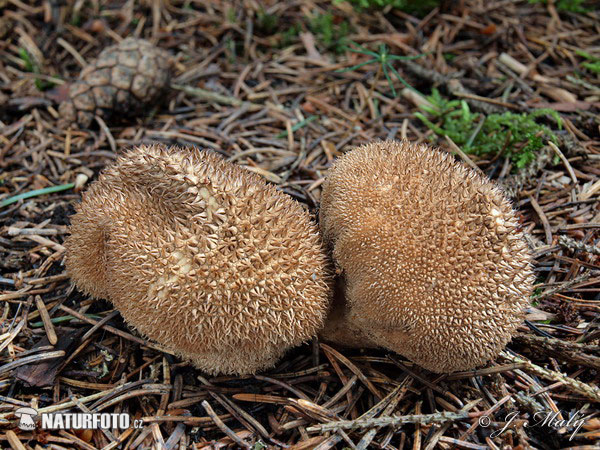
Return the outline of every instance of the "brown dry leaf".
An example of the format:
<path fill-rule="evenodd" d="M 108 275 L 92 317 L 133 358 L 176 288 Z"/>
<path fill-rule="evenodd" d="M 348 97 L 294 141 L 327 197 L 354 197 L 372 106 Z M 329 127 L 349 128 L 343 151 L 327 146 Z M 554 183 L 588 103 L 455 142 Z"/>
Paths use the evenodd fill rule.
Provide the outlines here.
<path fill-rule="evenodd" d="M 59 338 L 58 343 L 54 346 L 54 350 L 64 350 L 66 354 L 64 357 L 43 361 L 39 363 L 29 364 L 19 367 L 15 373 L 15 378 L 24 382 L 31 386 L 41 387 L 50 386 L 54 384 L 58 369 L 74 348 L 79 342 L 79 338 L 83 333 L 84 330 L 75 330 L 62 327 L 56 330 Z M 49 342 L 45 334 L 43 337 L 33 348 L 48 346 Z"/>

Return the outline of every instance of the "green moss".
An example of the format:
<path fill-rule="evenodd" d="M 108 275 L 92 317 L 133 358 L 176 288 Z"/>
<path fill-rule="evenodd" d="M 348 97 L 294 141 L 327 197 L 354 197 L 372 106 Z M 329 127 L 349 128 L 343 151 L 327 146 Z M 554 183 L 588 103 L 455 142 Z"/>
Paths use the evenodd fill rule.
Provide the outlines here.
<path fill-rule="evenodd" d="M 73 14 L 69 23 L 74 26 L 79 27 L 82 23 L 82 19 L 80 15 L 78 14 Z"/>
<path fill-rule="evenodd" d="M 594 73 L 599 74 L 600 72 L 600 58 L 592 55 L 582 50 L 576 50 L 576 54 L 582 57 L 587 60 L 580 65 L 585 68 Z"/>
<path fill-rule="evenodd" d="M 36 74 L 40 74 L 41 72 L 35 61 L 26 49 L 20 47 L 19 52 L 19 57 L 23 60 L 26 71 Z M 35 78 L 34 83 L 37 89 L 41 91 L 48 89 L 56 85 L 50 81 L 43 80 L 39 78 Z"/>
<path fill-rule="evenodd" d="M 351 27 L 349 23 L 331 13 L 318 13 L 309 17 L 305 17 L 300 21 L 287 25 L 283 31 L 279 34 L 279 47 L 286 47 L 296 42 L 300 33 L 307 29 L 314 35 L 316 44 L 324 51 L 330 51 L 339 54 L 346 51 L 349 42 L 347 38 L 351 31 Z M 274 19 L 258 15 L 258 26 L 262 27 L 261 31 L 265 32 L 264 26 L 268 29 L 270 26 L 272 31 L 270 34 L 274 34 L 277 29 L 281 28 L 279 24 L 279 18 L 275 17 L 276 21 Z"/>
<path fill-rule="evenodd" d="M 279 17 L 273 14 L 267 13 L 265 9 L 261 8 L 257 15 L 257 21 L 256 23 L 257 31 L 265 35 L 271 35 L 275 34 L 278 28 L 279 24 Z"/>
<path fill-rule="evenodd" d="M 425 15 L 436 7 L 440 5 L 440 0 L 361 0 L 346 0 L 356 9 L 360 11 L 368 9 L 383 9 L 389 7 L 403 11 L 410 14 L 414 14 L 418 16 L 423 16 Z M 338 3 L 344 0 L 336 0 Z"/>
<path fill-rule="evenodd" d="M 301 25 L 296 23 L 292 25 L 282 32 L 280 36 L 280 42 L 279 46 L 283 48 L 291 45 L 297 40 L 299 35 L 302 30 Z"/>
<path fill-rule="evenodd" d="M 555 4 L 559 11 L 572 12 L 584 13 L 589 11 L 589 9 L 585 7 L 586 0 L 558 0 Z M 529 3 L 540 3 L 547 4 L 549 0 L 529 0 Z"/>
<path fill-rule="evenodd" d="M 535 299 L 538 297 L 543 293 L 543 289 L 539 287 L 538 287 L 534 289 L 532 294 L 531 297 L 531 305 L 533 306 L 537 306 L 539 305 L 539 301 Z"/>
<path fill-rule="evenodd" d="M 315 35 L 317 42 L 327 50 L 340 54 L 346 51 L 348 44 L 347 36 L 350 34 L 350 24 L 344 20 L 337 20 L 332 13 L 320 13 L 310 18 L 308 26 L 311 32 Z"/>
<path fill-rule="evenodd" d="M 237 63 L 238 52 L 237 51 L 238 43 L 233 38 L 229 37 L 228 36 L 225 40 L 225 53 L 227 60 L 230 64 L 234 64 Z"/>
<path fill-rule="evenodd" d="M 226 14 L 226 18 L 227 22 L 234 24 L 237 23 L 237 17 L 235 9 L 232 7 L 231 7 L 227 9 Z"/>
<path fill-rule="evenodd" d="M 31 56 L 27 50 L 23 48 L 19 48 L 19 55 L 23 61 L 25 66 L 25 70 L 28 72 L 34 72 L 36 69 L 36 67 Z"/>
<path fill-rule="evenodd" d="M 536 121 L 541 117 L 550 115 L 555 121 L 560 129 L 561 125 L 560 117 L 554 110 L 546 109 L 541 109 L 528 113 L 517 113 L 509 112 L 487 115 L 471 112 L 467 103 L 463 100 L 449 100 L 443 97 L 435 88 L 428 98 L 433 107 L 421 107 L 424 113 L 419 112 L 414 115 L 439 136 L 447 136 L 467 153 L 495 156 L 501 154 L 509 157 L 517 168 L 523 168 L 535 159 L 535 155 L 545 144 L 549 140 L 557 144 L 557 137 L 549 127 Z"/>

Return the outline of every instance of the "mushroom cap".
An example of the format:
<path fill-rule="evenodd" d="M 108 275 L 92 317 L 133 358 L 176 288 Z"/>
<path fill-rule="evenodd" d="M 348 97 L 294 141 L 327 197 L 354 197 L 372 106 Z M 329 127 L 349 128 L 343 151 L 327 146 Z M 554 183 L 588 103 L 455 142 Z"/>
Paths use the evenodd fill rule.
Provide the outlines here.
<path fill-rule="evenodd" d="M 32 416 L 37 416 L 39 412 L 35 409 L 31 407 L 21 407 L 14 411 L 14 416 L 19 418 L 23 415 Z"/>
<path fill-rule="evenodd" d="M 322 325 L 328 309 L 330 286 L 327 262 L 316 225 L 301 205 L 256 175 L 207 151 L 152 145 L 130 150 L 104 171 L 85 193 L 72 218 L 67 246 L 66 267 L 75 284 L 87 294 L 111 300 L 127 322 L 141 333 L 210 373 L 247 374 L 272 366 L 286 350 L 311 338 Z"/>
<path fill-rule="evenodd" d="M 471 369 L 495 357 L 509 340 L 522 320 L 532 287 L 533 279 L 528 248 L 518 228 L 518 222 L 510 204 L 500 190 L 486 178 L 458 163 L 449 154 L 404 141 L 385 141 L 371 143 L 354 149 L 335 161 L 323 185 L 320 224 L 325 242 L 332 248 L 335 264 L 345 278 L 345 304 L 343 313 L 331 311 L 339 329 L 340 314 L 349 329 L 358 329 L 371 341 L 404 356 L 428 370 L 440 373 Z M 323 336 L 336 342 L 336 336 L 329 336 L 327 323 Z"/>

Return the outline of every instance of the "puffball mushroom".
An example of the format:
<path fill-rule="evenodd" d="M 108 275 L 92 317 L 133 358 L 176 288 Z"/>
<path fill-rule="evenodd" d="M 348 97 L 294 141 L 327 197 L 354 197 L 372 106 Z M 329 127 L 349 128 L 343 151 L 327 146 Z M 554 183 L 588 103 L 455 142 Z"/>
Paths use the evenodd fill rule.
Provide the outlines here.
<path fill-rule="evenodd" d="M 323 185 L 320 221 L 324 241 L 331 247 L 337 270 L 342 272 L 345 283 L 345 303 L 334 305 L 329 322 L 321 333 L 323 338 L 343 344 L 350 341 L 348 334 L 354 333 L 353 340 L 381 346 L 401 354 L 426 369 L 440 373 L 472 369 L 495 357 L 509 340 L 522 320 L 533 283 L 529 252 L 510 204 L 499 189 L 486 178 L 456 162 L 451 156 L 423 145 L 415 145 L 407 142 L 386 141 L 371 143 L 354 149 L 335 161 Z"/>
<path fill-rule="evenodd" d="M 128 323 L 144 335 L 171 350 L 208 373 L 247 374 L 273 366 L 286 350 L 311 338 L 322 325 L 328 309 L 330 291 L 327 261 L 316 225 L 301 205 L 256 175 L 207 151 L 152 145 L 130 150 L 104 171 L 85 193 L 72 218 L 67 247 L 66 266 L 71 278 L 80 289 L 92 296 L 109 299 Z"/>

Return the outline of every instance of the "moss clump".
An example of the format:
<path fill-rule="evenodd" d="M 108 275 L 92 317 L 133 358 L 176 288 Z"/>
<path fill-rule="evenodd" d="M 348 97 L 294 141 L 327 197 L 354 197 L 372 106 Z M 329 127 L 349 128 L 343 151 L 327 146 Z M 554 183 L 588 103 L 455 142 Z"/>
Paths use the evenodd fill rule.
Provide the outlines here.
<path fill-rule="evenodd" d="M 414 14 L 418 16 L 423 16 L 425 15 L 436 7 L 440 5 L 441 1 L 439 0 L 424 0 L 420 1 L 410 0 L 346 0 L 356 9 L 360 10 L 371 9 L 383 9 L 388 8 L 400 10 L 410 14 Z"/>
<path fill-rule="evenodd" d="M 571 12 L 582 13 L 590 11 L 585 6 L 586 0 L 559 0 L 555 4 L 559 11 Z M 548 4 L 548 0 L 529 0 L 529 3 L 539 3 Z"/>
<path fill-rule="evenodd" d="M 23 48 L 19 48 L 19 55 L 23 62 L 26 71 L 33 73 L 37 75 L 41 74 L 41 70 L 29 52 Z M 34 80 L 34 84 L 38 90 L 43 91 L 50 88 L 54 86 L 54 83 L 36 77 Z"/>
<path fill-rule="evenodd" d="M 581 63 L 581 66 L 596 74 L 600 74 L 600 57 L 595 56 L 581 50 L 575 50 L 576 54 L 584 58 L 586 61 Z"/>
<path fill-rule="evenodd" d="M 308 16 L 304 16 L 295 22 L 291 23 L 285 23 L 279 16 L 269 13 L 262 8 L 257 15 L 256 28 L 259 33 L 265 36 L 270 36 L 278 34 L 278 42 L 276 45 L 281 48 L 289 46 L 298 41 L 298 37 L 301 32 L 307 30 L 311 32 L 315 37 L 315 41 L 322 50 L 329 51 L 340 54 L 346 51 L 348 44 L 347 36 L 352 32 L 350 23 L 345 20 L 341 17 L 330 12 L 318 13 Z"/>
<path fill-rule="evenodd" d="M 273 14 L 268 13 L 264 8 L 261 8 L 257 14 L 256 29 L 260 32 L 266 35 L 270 35 L 274 34 L 277 30 L 279 25 L 279 17 Z"/>
<path fill-rule="evenodd" d="M 428 115 L 418 112 L 414 115 L 439 136 L 448 136 L 467 153 L 496 156 L 500 153 L 509 157 L 517 168 L 523 168 L 535 159 L 536 152 L 542 148 L 548 140 L 558 144 L 557 138 L 553 131 L 547 126 L 537 122 L 538 117 L 551 116 L 561 128 L 560 116 L 552 109 L 541 109 L 528 113 L 517 113 L 509 112 L 487 115 L 471 112 L 467 103 L 463 100 L 448 100 L 442 96 L 436 88 L 428 98 L 433 107 L 425 106 L 420 108 Z"/>
<path fill-rule="evenodd" d="M 346 51 L 348 44 L 347 36 L 351 33 L 351 28 L 349 23 L 342 19 L 337 17 L 330 13 L 320 13 L 310 18 L 309 29 L 315 36 L 318 43 L 322 45 L 325 49 L 335 53 L 340 54 Z"/>

